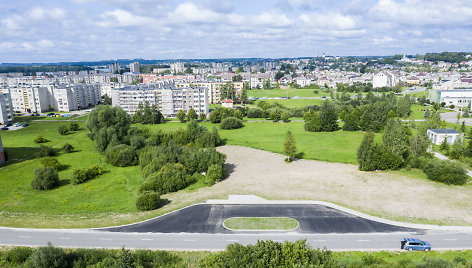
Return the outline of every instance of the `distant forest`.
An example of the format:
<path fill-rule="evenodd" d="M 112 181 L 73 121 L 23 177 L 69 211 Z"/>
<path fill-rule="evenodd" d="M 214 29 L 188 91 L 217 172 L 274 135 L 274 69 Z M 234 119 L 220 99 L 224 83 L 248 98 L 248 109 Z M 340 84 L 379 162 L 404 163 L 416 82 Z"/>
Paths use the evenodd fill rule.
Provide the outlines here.
<path fill-rule="evenodd" d="M 49 72 L 70 71 L 75 71 L 92 70 L 94 69 L 86 66 L 81 66 L 59 65 L 45 65 L 43 66 L 14 66 L 0 67 L 0 73 L 22 73 L 25 75 L 36 75 L 37 72 Z"/>

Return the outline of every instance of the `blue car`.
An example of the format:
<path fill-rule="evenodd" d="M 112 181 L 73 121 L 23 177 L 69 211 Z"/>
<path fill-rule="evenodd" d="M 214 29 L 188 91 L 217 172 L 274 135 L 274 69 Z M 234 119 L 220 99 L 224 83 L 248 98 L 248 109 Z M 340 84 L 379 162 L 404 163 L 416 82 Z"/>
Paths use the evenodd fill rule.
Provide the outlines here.
<path fill-rule="evenodd" d="M 431 246 L 428 242 L 424 241 L 414 238 L 402 238 L 401 245 L 401 249 L 410 251 L 414 250 L 425 251 L 429 251 L 431 250 Z"/>

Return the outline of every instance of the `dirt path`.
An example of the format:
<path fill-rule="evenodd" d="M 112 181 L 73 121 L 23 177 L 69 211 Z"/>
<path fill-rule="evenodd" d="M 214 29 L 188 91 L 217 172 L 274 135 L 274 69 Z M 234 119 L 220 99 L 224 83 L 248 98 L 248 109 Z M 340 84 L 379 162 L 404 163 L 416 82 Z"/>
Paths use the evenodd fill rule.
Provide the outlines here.
<path fill-rule="evenodd" d="M 224 146 L 217 149 L 227 155 L 227 163 L 232 170 L 229 176 L 225 181 L 218 183 L 210 188 L 206 187 L 191 193 L 181 192 L 170 194 L 165 197 L 172 201 L 167 209 L 177 205 L 182 202 L 187 203 L 195 199 L 203 200 L 209 198 L 225 198 L 230 194 L 252 194 L 268 199 L 290 200 L 291 199 L 328 201 L 370 214 L 396 220 L 408 221 L 418 223 L 437 223 L 453 225 L 472 225 L 472 186 L 450 186 L 421 179 L 414 179 L 394 174 L 381 172 L 362 172 L 357 170 L 357 166 L 348 164 L 332 163 L 310 160 L 299 160 L 290 164 L 284 162 L 284 156 L 269 152 L 245 147 L 233 146 Z"/>

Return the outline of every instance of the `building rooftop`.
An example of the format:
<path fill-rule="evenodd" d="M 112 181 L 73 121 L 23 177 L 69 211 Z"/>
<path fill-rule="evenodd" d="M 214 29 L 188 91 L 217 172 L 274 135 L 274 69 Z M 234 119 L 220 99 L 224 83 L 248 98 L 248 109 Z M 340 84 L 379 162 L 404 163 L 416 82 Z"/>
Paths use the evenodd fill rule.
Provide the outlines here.
<path fill-rule="evenodd" d="M 457 130 L 453 129 L 429 129 L 427 130 L 435 133 L 438 134 L 459 134 L 459 132 Z"/>

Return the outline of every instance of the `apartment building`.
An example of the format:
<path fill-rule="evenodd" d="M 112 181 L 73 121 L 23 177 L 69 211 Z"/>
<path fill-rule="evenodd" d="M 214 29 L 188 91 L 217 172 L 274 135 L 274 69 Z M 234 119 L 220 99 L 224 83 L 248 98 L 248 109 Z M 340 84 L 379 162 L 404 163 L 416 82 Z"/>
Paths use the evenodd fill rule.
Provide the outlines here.
<path fill-rule="evenodd" d="M 387 87 L 391 87 L 395 86 L 398 82 L 398 77 L 393 73 L 388 71 L 384 71 L 382 72 L 376 73 L 373 77 L 372 81 L 373 87 L 374 88 Z"/>
<path fill-rule="evenodd" d="M 112 105 L 121 107 L 125 111 L 132 115 L 136 112 L 139 104 L 147 102 L 151 105 L 155 105 L 165 117 L 175 117 L 179 110 L 183 110 L 186 112 L 192 108 L 198 113 L 208 113 L 209 100 L 208 93 L 208 89 L 203 87 L 176 88 L 173 80 L 165 80 L 157 83 L 135 86 L 133 86 L 112 90 Z"/>
<path fill-rule="evenodd" d="M 41 113 L 50 110 L 51 101 L 51 93 L 48 87 L 22 87 L 9 87 L 7 90 L 11 97 L 12 106 L 14 111 L 34 113 Z"/>
<path fill-rule="evenodd" d="M 210 103 L 215 104 L 219 103 L 221 102 L 220 91 L 221 86 L 225 84 L 227 82 L 218 82 L 198 81 L 194 81 L 190 82 L 184 81 L 176 81 L 175 84 L 176 88 L 189 88 L 193 87 L 202 88 L 207 88 L 208 90 L 208 98 Z M 234 87 L 235 95 L 240 96 L 242 90 L 244 86 L 244 82 L 232 82 Z"/>
<path fill-rule="evenodd" d="M 129 65 L 130 69 L 130 72 L 133 73 L 139 73 L 139 67 L 140 69 L 139 62 L 134 62 Z"/>
<path fill-rule="evenodd" d="M 9 93 L 0 93 L 0 124 L 6 124 L 4 123 L 13 121 L 13 112 L 14 114 L 13 106 L 11 101 L 11 97 Z M 0 145 L 1 147 L 1 143 L 0 141 Z"/>

